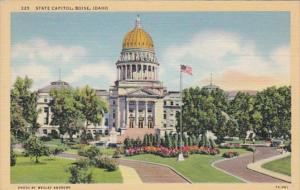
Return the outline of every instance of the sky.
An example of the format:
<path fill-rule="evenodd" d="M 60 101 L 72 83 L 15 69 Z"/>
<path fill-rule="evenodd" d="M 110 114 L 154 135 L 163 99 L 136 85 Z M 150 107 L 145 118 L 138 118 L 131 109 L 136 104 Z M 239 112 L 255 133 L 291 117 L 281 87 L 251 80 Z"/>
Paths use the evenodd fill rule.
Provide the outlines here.
<path fill-rule="evenodd" d="M 17 76 L 23 77 L 27 75 L 34 80 L 33 89 L 41 88 L 59 79 L 59 70 L 61 70 L 61 78 L 73 86 L 82 86 L 87 84 L 97 89 L 110 89 L 117 77 L 115 64 L 122 49 L 122 41 L 128 31 L 133 29 L 137 14 L 140 15 L 142 26 L 152 37 L 157 58 L 160 64 L 159 71 L 159 78 L 169 90 L 179 90 L 179 69 L 181 64 L 193 67 L 193 76 L 183 75 L 183 87 L 191 87 L 208 85 L 212 74 L 213 83 L 225 90 L 260 90 L 273 85 L 290 85 L 290 16 L 288 12 L 142 12 L 68 13 L 64 13 L 12 13 L 11 19 L 12 69 L 12 84 Z"/>

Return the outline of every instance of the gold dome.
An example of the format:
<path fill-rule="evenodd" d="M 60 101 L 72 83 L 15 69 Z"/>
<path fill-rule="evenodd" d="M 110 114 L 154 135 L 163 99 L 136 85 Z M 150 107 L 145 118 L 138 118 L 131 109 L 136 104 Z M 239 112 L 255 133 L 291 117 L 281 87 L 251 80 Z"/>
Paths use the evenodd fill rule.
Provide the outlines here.
<path fill-rule="evenodd" d="M 128 32 L 123 40 L 123 49 L 132 48 L 138 48 L 149 49 L 153 49 L 153 42 L 151 36 L 146 32 L 144 30 L 141 26 L 139 17 L 137 17 L 136 22 L 135 28 L 132 31 Z"/>

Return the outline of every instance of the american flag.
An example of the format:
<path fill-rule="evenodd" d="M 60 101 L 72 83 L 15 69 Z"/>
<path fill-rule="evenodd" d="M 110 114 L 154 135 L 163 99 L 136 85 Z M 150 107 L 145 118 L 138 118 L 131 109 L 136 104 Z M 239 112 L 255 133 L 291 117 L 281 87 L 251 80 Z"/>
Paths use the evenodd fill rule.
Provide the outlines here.
<path fill-rule="evenodd" d="M 187 74 L 192 75 L 192 67 L 184 65 L 181 65 L 181 72 L 183 72 Z"/>

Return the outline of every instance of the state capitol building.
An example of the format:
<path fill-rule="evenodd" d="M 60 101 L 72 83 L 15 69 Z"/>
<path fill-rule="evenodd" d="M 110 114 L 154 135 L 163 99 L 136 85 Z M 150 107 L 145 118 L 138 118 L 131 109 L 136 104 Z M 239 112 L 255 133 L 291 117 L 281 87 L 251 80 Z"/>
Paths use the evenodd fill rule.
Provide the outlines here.
<path fill-rule="evenodd" d="M 123 40 L 121 53 L 116 63 L 116 80 L 109 90 L 96 90 L 97 95 L 106 101 L 109 106 L 109 113 L 106 113 L 102 123 L 96 126 L 90 126 L 88 131 L 94 135 L 97 134 L 107 135 L 112 131 L 117 131 L 119 136 L 125 137 L 127 136 L 135 138 L 140 137 L 147 133 L 157 133 L 162 135 L 166 132 L 175 132 L 176 120 L 176 112 L 180 111 L 180 92 L 167 91 L 167 89 L 159 79 L 158 75 L 160 64 L 155 55 L 154 43 L 151 37 L 143 28 L 139 17 L 137 17 L 134 28 L 126 34 Z M 58 126 L 54 126 L 50 125 L 51 117 L 51 111 L 49 105 L 51 99 L 50 95 L 50 91 L 57 88 L 70 87 L 70 85 L 66 82 L 60 80 L 53 82 L 47 86 L 38 90 L 38 107 L 44 111 L 39 115 L 38 121 L 41 125 L 39 133 L 45 135 L 54 132 L 58 132 Z"/>

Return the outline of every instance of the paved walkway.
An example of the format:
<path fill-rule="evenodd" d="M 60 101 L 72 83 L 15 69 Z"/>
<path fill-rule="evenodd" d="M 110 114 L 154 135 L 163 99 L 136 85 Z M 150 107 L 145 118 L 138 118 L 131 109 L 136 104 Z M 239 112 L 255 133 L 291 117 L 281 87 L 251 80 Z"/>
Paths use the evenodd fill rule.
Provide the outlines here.
<path fill-rule="evenodd" d="M 126 184 L 141 184 L 143 183 L 139 176 L 135 170 L 133 168 L 121 165 L 120 164 L 119 168 L 121 172 L 123 179 L 123 183 Z"/>
<path fill-rule="evenodd" d="M 248 155 L 238 157 L 236 158 L 223 160 L 215 163 L 214 166 L 222 170 L 223 170 L 232 175 L 242 179 L 246 181 L 246 182 L 263 183 L 283 183 L 284 181 L 277 179 L 267 175 L 265 175 L 249 169 L 247 167 L 248 164 L 252 163 L 253 155 L 251 154 L 246 154 Z M 276 151 L 276 149 L 269 147 L 256 147 L 255 157 L 255 161 L 257 161 L 275 156 L 280 154 L 280 153 Z"/>
<path fill-rule="evenodd" d="M 154 164 L 137 161 L 126 160 L 118 159 L 118 161 L 120 165 L 121 172 L 123 177 L 124 183 L 158 183 L 188 183 L 188 181 L 168 167 Z M 67 153 L 61 153 L 56 156 L 71 159 L 76 159 L 80 157 L 79 155 Z"/>
<path fill-rule="evenodd" d="M 263 168 L 262 167 L 263 164 L 280 159 L 284 158 L 291 155 L 290 154 L 289 152 L 287 153 L 281 154 L 273 157 L 261 160 L 254 163 L 252 163 L 248 164 L 247 168 L 263 174 L 271 176 L 275 178 L 280 179 L 287 182 L 291 183 L 291 176 L 286 175 L 279 173 Z"/>
<path fill-rule="evenodd" d="M 154 164 L 137 161 L 129 160 L 124 160 L 120 159 L 118 160 L 120 164 L 120 165 L 127 166 L 133 168 L 137 172 L 141 179 L 144 183 L 188 183 L 188 181 L 168 167 Z"/>

